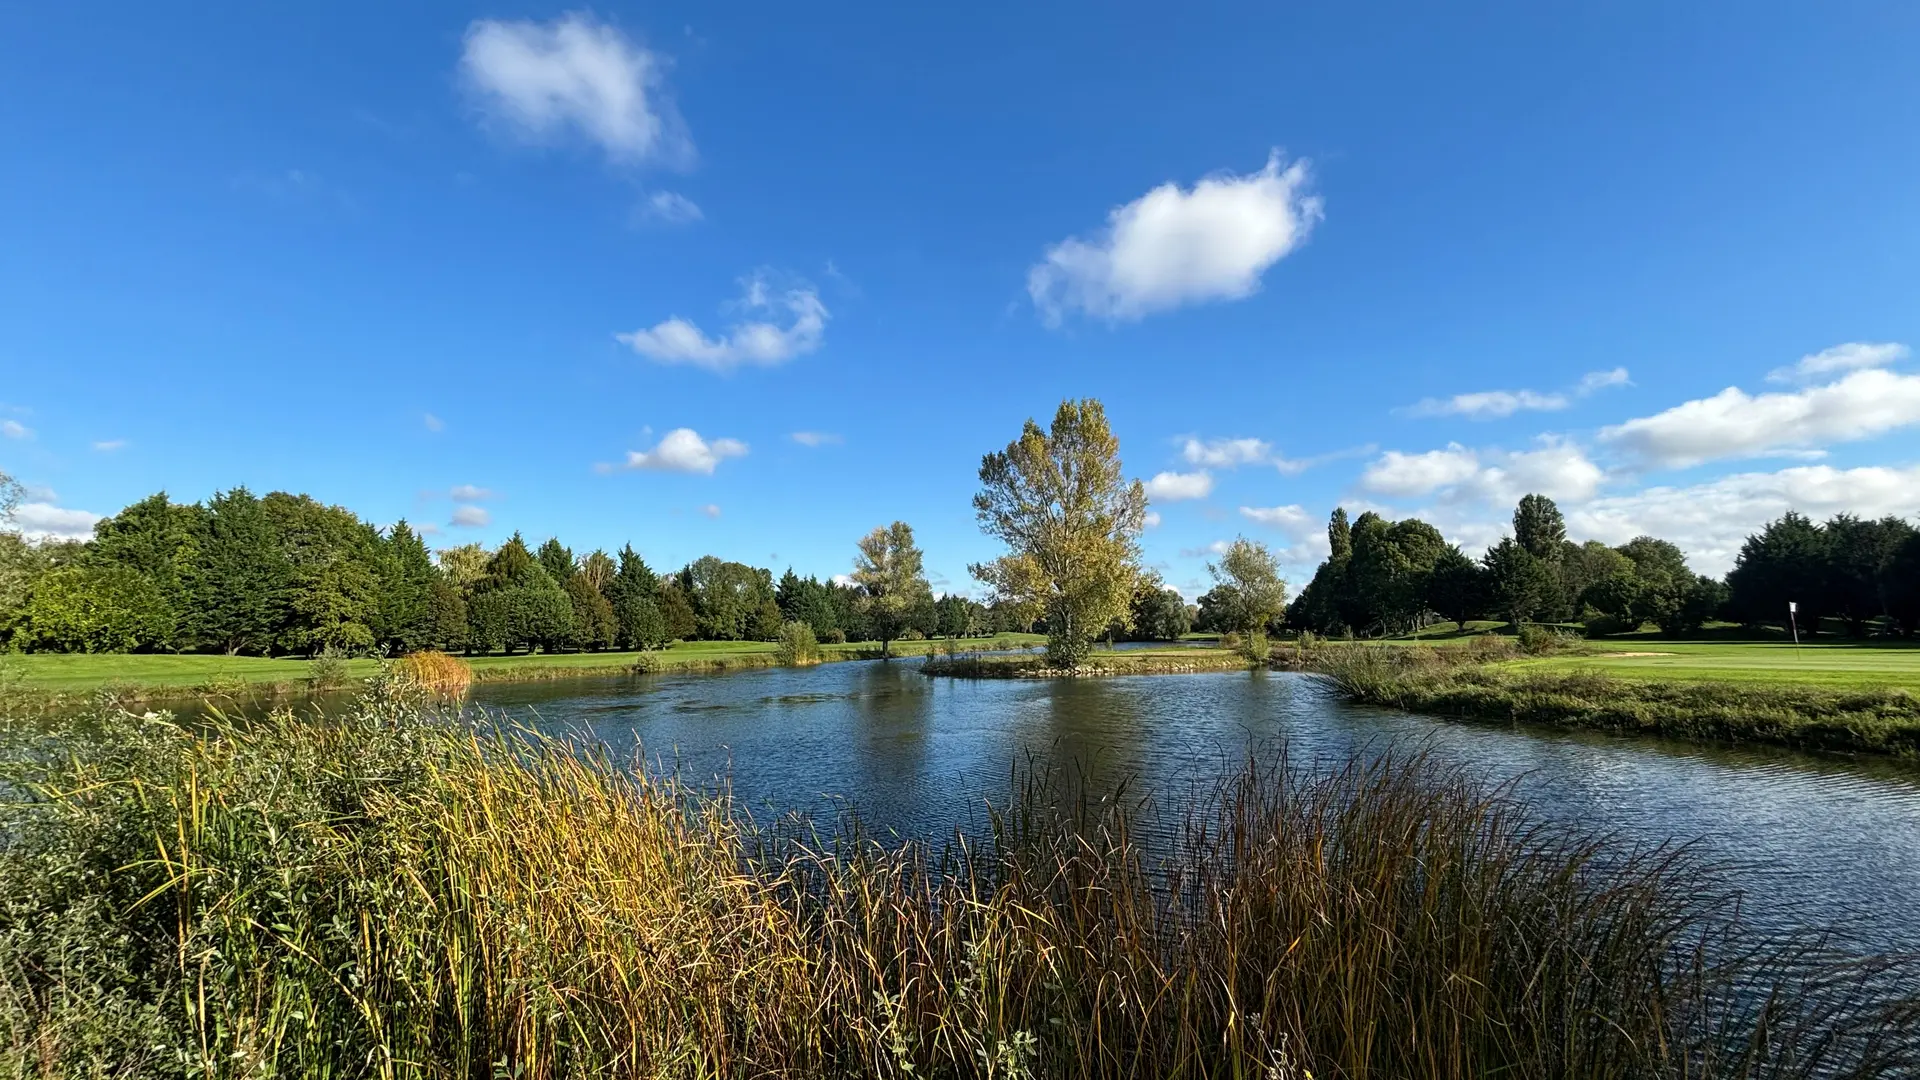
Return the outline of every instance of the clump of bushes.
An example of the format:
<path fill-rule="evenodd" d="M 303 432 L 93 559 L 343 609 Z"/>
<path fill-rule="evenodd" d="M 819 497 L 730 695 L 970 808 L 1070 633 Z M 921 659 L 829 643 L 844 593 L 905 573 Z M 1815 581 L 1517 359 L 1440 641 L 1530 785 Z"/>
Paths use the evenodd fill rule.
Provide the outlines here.
<path fill-rule="evenodd" d="M 1529 623 L 1521 626 L 1518 631 L 1517 642 L 1519 649 L 1529 655 L 1538 656 L 1571 650 L 1578 646 L 1580 638 L 1573 634 L 1537 624 Z"/>
<path fill-rule="evenodd" d="M 342 690 L 352 685 L 353 680 L 348 658 L 341 652 L 329 646 L 309 662 L 307 682 L 310 689 L 319 692 Z"/>
<path fill-rule="evenodd" d="M 1733 899 L 1681 850 L 1628 851 L 1541 826 L 1510 796 L 1416 757 L 1358 759 L 1326 769 L 1250 765 L 1165 830 L 1135 822 L 1134 803 L 1033 776 L 1014 786 L 980 843 L 942 848 L 758 833 L 725 797 L 617 769 L 604 754 L 534 737 L 462 727 L 376 694 L 351 715 L 310 725 L 285 710 L 252 725 L 180 725 L 111 714 L 0 746 L 1 779 L 25 795 L 0 810 L 0 1075 L 114 1075 L 787 1076 L 1156 1076 L 1689 1077 L 1912 1076 L 1919 1013 L 1904 966 L 1818 971 L 1744 936 Z"/>
<path fill-rule="evenodd" d="M 777 639 L 776 654 L 781 665 L 796 666 L 817 663 L 822 657 L 822 652 L 811 625 L 803 621 L 788 621 L 782 625 Z"/>

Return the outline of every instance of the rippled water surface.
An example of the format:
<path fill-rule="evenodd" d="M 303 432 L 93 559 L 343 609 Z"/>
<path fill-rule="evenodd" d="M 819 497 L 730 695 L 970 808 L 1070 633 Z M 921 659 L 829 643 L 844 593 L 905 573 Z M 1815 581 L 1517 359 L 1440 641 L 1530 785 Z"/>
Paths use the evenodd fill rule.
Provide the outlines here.
<path fill-rule="evenodd" d="M 621 755 L 642 754 L 700 782 L 730 777 L 735 793 L 756 815 L 829 814 L 854 806 L 871 827 L 937 839 L 980 819 L 985 798 L 1006 795 L 1010 768 L 1020 761 L 1090 770 L 1100 783 L 1121 780 L 1175 802 L 1238 766 L 1250 752 L 1269 759 L 1284 745 L 1296 765 L 1413 745 L 1495 781 L 1513 780 L 1540 814 L 1648 842 L 1689 841 L 1710 861 L 1728 865 L 1755 921 L 1778 928 L 1842 924 L 1863 946 L 1920 951 L 1920 766 L 1464 724 L 1348 705 L 1311 677 L 1267 672 L 971 682 L 926 678 L 913 662 L 862 662 L 718 675 L 677 675 L 478 687 L 477 704 L 544 730 L 588 735 Z"/>

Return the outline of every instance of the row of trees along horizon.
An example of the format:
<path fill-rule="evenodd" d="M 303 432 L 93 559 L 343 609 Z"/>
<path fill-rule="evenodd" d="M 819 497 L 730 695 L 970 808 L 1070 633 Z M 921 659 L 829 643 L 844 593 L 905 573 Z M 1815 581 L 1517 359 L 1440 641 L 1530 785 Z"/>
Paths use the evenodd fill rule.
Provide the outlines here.
<path fill-rule="evenodd" d="M 677 640 L 773 641 L 787 625 L 802 624 L 821 641 L 879 641 L 1044 630 L 1054 662 L 1076 664 L 1100 638 L 1171 640 L 1193 629 L 1258 636 L 1283 630 L 1372 637 L 1485 617 L 1519 623 L 1580 621 L 1592 636 L 1631 631 L 1650 623 L 1669 633 L 1693 632 L 1712 619 L 1779 624 L 1796 601 L 1807 633 L 1836 618 L 1850 634 L 1911 633 L 1920 625 L 1920 532 L 1896 517 L 1868 520 L 1841 515 L 1819 524 L 1791 511 L 1748 539 L 1724 581 L 1693 573 L 1675 544 L 1645 535 L 1620 546 L 1569 541 L 1559 508 L 1541 494 L 1521 499 L 1509 535 L 1474 560 L 1427 522 L 1334 511 L 1328 527 L 1330 555 L 1289 605 L 1274 553 L 1262 543 L 1238 538 L 1210 568 L 1216 584 L 1192 606 L 1140 563 L 1147 498 L 1139 482 L 1127 480 L 1099 401 L 1063 402 L 1048 430 L 1029 419 L 1019 439 L 983 458 L 974 508 L 984 531 L 1008 544 L 1007 555 L 969 569 L 989 590 L 989 602 L 931 592 L 910 525 L 895 521 L 860 538 L 847 582 L 705 557 L 660 574 L 631 547 L 580 554 L 553 538 L 532 549 L 518 533 L 492 551 L 473 543 L 432 552 L 406 521 L 385 529 L 305 495 L 229 490 L 187 505 L 156 493 L 97 523 L 92 540 L 30 542 L 0 531 L 0 649 L 63 652 L 203 652 L 264 655 L 397 654 L 430 648 L 471 653 L 657 648 Z M 11 514 L 21 490 L 0 472 L 0 518 Z"/>

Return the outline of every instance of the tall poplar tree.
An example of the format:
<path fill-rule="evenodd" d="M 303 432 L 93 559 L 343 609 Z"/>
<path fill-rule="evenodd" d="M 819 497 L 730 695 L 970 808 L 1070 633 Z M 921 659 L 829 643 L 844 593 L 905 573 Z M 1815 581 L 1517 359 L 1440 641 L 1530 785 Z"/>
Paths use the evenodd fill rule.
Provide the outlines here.
<path fill-rule="evenodd" d="M 982 488 L 972 501 L 982 529 L 1009 546 L 1006 556 L 969 568 L 1017 618 L 1044 617 L 1048 626 L 1048 662 L 1064 669 L 1078 666 L 1090 652 L 1093 640 L 1115 622 L 1126 623 L 1139 570 L 1139 536 L 1144 527 L 1147 503 L 1144 485 L 1124 478 L 1118 445 L 1098 400 L 1063 401 L 1047 431 L 1029 418 L 1020 436 L 1002 451 L 984 455 L 979 472 Z"/>

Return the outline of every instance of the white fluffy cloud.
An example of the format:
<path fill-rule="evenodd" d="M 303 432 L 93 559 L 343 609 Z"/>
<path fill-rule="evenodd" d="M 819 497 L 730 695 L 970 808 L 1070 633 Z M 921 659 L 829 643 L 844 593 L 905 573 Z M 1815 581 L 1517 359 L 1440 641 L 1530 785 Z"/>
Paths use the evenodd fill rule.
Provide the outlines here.
<path fill-rule="evenodd" d="M 1360 485 L 1370 492 L 1391 497 L 1419 496 L 1463 482 L 1477 474 L 1479 467 L 1477 454 L 1454 442 L 1446 448 L 1415 454 L 1388 450 L 1364 469 Z"/>
<path fill-rule="evenodd" d="M 1238 512 L 1245 518 L 1273 528 L 1296 540 L 1312 535 L 1319 527 L 1319 521 L 1301 505 L 1292 504 L 1265 508 L 1241 506 Z"/>
<path fill-rule="evenodd" d="M 34 431 L 17 421 L 10 419 L 0 420 L 0 435 L 10 439 L 22 440 L 33 438 Z"/>
<path fill-rule="evenodd" d="M 1165 471 L 1157 474 L 1145 483 L 1145 490 L 1150 499 L 1169 502 L 1204 498 L 1212 491 L 1213 478 L 1206 470 L 1187 473 Z"/>
<path fill-rule="evenodd" d="M 1072 237 L 1048 249 L 1042 262 L 1029 269 L 1028 289 L 1033 302 L 1048 324 L 1057 324 L 1064 314 L 1075 310 L 1096 318 L 1125 320 L 1191 303 L 1242 298 L 1258 289 L 1263 272 L 1300 245 L 1323 214 L 1321 199 L 1307 194 L 1309 175 L 1306 161 L 1286 164 L 1276 151 L 1261 170 L 1245 175 L 1223 173 L 1205 178 L 1188 191 L 1171 181 L 1110 212 L 1106 228 L 1089 238 Z"/>
<path fill-rule="evenodd" d="M 1818 464 L 1775 471 L 1734 474 L 1696 485 L 1648 488 L 1634 493 L 1602 498 L 1566 510 L 1570 536 L 1618 544 L 1642 534 L 1668 539 L 1681 547 L 1696 571 L 1718 576 L 1730 569 L 1744 539 L 1791 508 L 1817 519 L 1845 512 L 1867 517 L 1911 515 L 1920 504 L 1920 466 L 1840 469 Z"/>
<path fill-rule="evenodd" d="M 1584 500 L 1594 496 L 1606 474 L 1576 445 L 1564 439 L 1543 438 L 1535 449 L 1525 451 L 1473 450 L 1452 442 L 1446 448 L 1415 454 L 1389 450 L 1369 465 L 1362 474 L 1360 487 L 1371 493 L 1395 499 L 1439 494 L 1445 500 L 1504 504 L 1514 502 L 1522 495 L 1535 492 L 1557 499 Z"/>
<path fill-rule="evenodd" d="M 1629 384 L 1628 369 L 1622 368 L 1587 373 L 1570 391 L 1542 392 L 1525 389 L 1513 391 L 1499 390 L 1465 393 L 1442 399 L 1428 398 L 1405 410 L 1408 415 L 1419 417 L 1461 416 L 1471 420 L 1487 420 L 1503 418 L 1524 411 L 1555 411 L 1567 409 L 1575 398 L 1584 397 L 1601 389 Z"/>
<path fill-rule="evenodd" d="M 1144 516 L 1143 520 L 1144 528 L 1150 529 L 1159 527 L 1162 523 L 1162 516 L 1156 511 L 1148 511 Z"/>
<path fill-rule="evenodd" d="M 700 507 L 700 512 L 709 519 L 716 519 L 720 517 L 722 512 L 719 505 L 710 503 Z"/>
<path fill-rule="evenodd" d="M 746 443 L 730 438 L 718 438 L 709 442 L 692 429 L 683 427 L 668 432 L 651 451 L 629 451 L 623 467 L 632 469 L 711 475 L 723 460 L 747 455 L 749 449 Z"/>
<path fill-rule="evenodd" d="M 738 306 L 750 311 L 785 311 L 792 319 L 786 327 L 767 321 L 748 321 L 733 326 L 720 338 L 709 338 L 691 321 L 675 316 L 649 329 L 616 335 L 617 339 L 647 357 L 661 363 L 688 364 L 723 373 L 743 365 L 774 366 L 820 347 L 829 313 L 815 289 L 798 286 L 775 295 L 761 275 L 745 280 L 745 294 Z"/>
<path fill-rule="evenodd" d="M 1863 343 L 1855 342 L 1838 345 L 1803 357 L 1794 365 L 1775 369 L 1767 377 L 1769 382 L 1782 383 L 1803 382 L 1834 374 L 1870 368 L 1882 368 L 1905 359 L 1911 354 L 1907 346 L 1897 343 Z"/>
<path fill-rule="evenodd" d="M 550 23 L 481 19 L 468 26 L 460 66 L 464 81 L 491 123 L 531 142 L 552 142 L 568 136 L 583 137 L 600 147 L 611 159 L 624 163 L 684 160 L 692 152 L 681 122 L 663 93 L 661 59 L 627 38 L 618 28 L 582 13 L 570 13 Z"/>
<path fill-rule="evenodd" d="M 641 212 L 641 217 L 646 220 L 656 221 L 666 224 L 687 224 L 704 220 L 704 215 L 700 207 L 691 200 L 677 193 L 669 191 L 658 191 L 651 194 L 644 203 Z"/>
<path fill-rule="evenodd" d="M 1679 469 L 1714 460 L 1749 458 L 1778 451 L 1815 448 L 1828 443 L 1859 440 L 1920 422 L 1920 377 L 1872 368 L 1857 370 L 1828 385 L 1793 391 L 1750 395 L 1732 386 L 1709 398 L 1691 400 L 1653 416 L 1634 419 L 1601 430 L 1601 440 L 1648 465 Z"/>
<path fill-rule="evenodd" d="M 462 502 L 470 502 L 486 500 L 496 497 L 496 493 L 489 489 L 469 484 L 455 485 L 448 493 L 452 499 Z"/>
<path fill-rule="evenodd" d="M 477 528 L 489 525 L 492 519 L 489 511 L 482 507 L 469 505 L 463 505 L 454 507 L 449 524 L 454 527 L 467 528 Z"/>
<path fill-rule="evenodd" d="M 94 525 L 102 516 L 87 511 L 60 507 L 49 502 L 33 501 L 18 505 L 7 525 L 29 540 L 86 540 L 92 538 Z"/>

